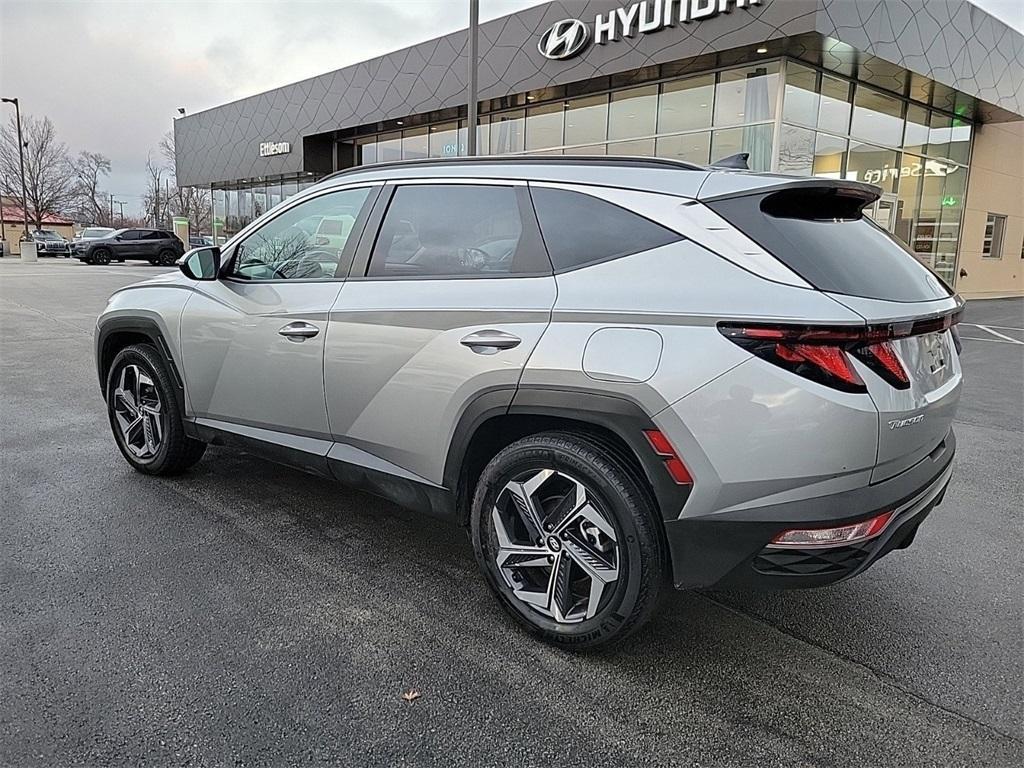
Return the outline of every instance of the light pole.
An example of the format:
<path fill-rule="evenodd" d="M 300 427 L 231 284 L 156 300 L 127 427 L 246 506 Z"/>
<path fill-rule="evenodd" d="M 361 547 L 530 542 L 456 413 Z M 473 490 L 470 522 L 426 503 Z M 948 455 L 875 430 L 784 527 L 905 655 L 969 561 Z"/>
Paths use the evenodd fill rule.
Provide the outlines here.
<path fill-rule="evenodd" d="M 16 111 L 17 135 L 19 154 L 22 194 L 22 201 L 23 223 L 24 228 L 23 239 L 28 241 L 29 235 L 27 212 L 27 190 L 25 177 L 24 154 L 24 145 L 22 137 L 22 130 L 20 116 L 20 107 L 18 98 L 0 98 L 1 102 L 14 104 Z"/>
<path fill-rule="evenodd" d="M 469 0 L 468 54 L 467 130 L 467 156 L 473 156 L 477 154 L 477 122 L 478 100 L 478 37 L 479 15 L 479 0 Z"/>
<path fill-rule="evenodd" d="M 119 216 L 119 220 L 122 228 L 124 224 L 124 220 L 123 207 L 126 201 L 120 201 L 112 200 L 112 204 L 117 204 L 120 209 Z"/>

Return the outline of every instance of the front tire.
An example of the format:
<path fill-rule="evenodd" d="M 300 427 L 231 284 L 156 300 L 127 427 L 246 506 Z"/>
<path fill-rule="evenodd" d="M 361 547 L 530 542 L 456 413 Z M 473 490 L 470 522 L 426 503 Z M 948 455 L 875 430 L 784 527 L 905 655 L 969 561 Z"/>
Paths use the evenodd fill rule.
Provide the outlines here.
<path fill-rule="evenodd" d="M 111 254 L 109 250 L 105 248 L 99 248 L 93 252 L 90 263 L 101 265 L 106 265 L 110 263 L 111 258 Z"/>
<path fill-rule="evenodd" d="M 131 466 L 141 473 L 156 475 L 171 475 L 181 473 L 199 461 L 207 448 L 205 443 L 190 438 L 185 434 L 179 395 L 166 364 L 155 347 L 147 344 L 137 344 L 125 348 L 116 355 L 109 371 L 106 389 L 108 416 L 118 448 Z"/>
<path fill-rule="evenodd" d="M 568 648 L 592 648 L 621 641 L 649 619 L 665 577 L 666 559 L 657 527 L 659 523 L 652 496 L 618 450 L 597 437 L 571 432 L 552 432 L 526 437 L 505 448 L 489 462 L 478 481 L 471 509 L 471 536 L 477 561 L 502 606 L 524 628 L 548 642 Z"/>

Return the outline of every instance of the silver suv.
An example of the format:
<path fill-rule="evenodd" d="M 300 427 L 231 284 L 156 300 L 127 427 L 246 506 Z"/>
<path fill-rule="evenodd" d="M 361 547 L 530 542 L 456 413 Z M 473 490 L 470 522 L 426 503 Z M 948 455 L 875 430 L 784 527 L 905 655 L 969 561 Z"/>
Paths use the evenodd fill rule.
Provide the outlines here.
<path fill-rule="evenodd" d="M 336 174 L 260 217 L 220 248 L 196 248 L 180 260 L 181 271 L 121 289 L 99 317 L 95 336 L 97 368 L 117 445 L 133 468 L 157 476 L 182 472 L 200 459 L 207 444 L 228 445 L 349 484 L 467 527 L 480 567 L 503 607 L 523 626 L 550 642 L 580 648 L 623 638 L 647 619 L 666 580 L 678 588 L 822 586 L 858 574 L 891 550 L 907 547 L 948 486 L 955 444 L 951 424 L 962 386 L 956 325 L 964 302 L 867 215 L 879 189 L 855 182 L 751 174 L 654 159 L 522 157 L 427 161 L 363 167 Z"/>

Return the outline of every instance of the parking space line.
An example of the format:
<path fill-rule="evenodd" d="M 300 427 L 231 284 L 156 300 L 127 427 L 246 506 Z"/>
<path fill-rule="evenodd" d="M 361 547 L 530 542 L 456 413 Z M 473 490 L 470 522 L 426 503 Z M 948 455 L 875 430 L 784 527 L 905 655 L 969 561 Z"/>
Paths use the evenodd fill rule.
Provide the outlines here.
<path fill-rule="evenodd" d="M 1024 341 L 1018 340 L 999 332 L 988 326 L 979 324 L 972 324 L 976 327 L 999 338 L 1015 344 L 1024 345 Z"/>
<path fill-rule="evenodd" d="M 961 334 L 960 338 L 963 340 L 974 340 L 993 343 L 999 343 L 1020 345 L 1024 345 L 1024 342 L 1013 340 L 1006 340 L 994 338 L 986 338 L 965 336 Z"/>

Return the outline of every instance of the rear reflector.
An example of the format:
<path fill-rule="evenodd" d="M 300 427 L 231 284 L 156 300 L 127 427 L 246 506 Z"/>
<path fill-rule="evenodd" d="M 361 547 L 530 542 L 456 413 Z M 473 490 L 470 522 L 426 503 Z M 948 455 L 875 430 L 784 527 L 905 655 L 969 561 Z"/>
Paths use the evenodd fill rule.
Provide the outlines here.
<path fill-rule="evenodd" d="M 642 431 L 657 456 L 662 459 L 667 471 L 674 482 L 679 485 L 693 485 L 693 479 L 684 463 L 675 451 L 669 440 L 660 430 L 652 429 Z"/>
<path fill-rule="evenodd" d="M 822 547 L 847 545 L 871 539 L 880 534 L 887 527 L 895 512 L 889 511 L 855 524 L 831 528 L 793 529 L 785 531 L 772 538 L 770 546 L 781 547 Z"/>

